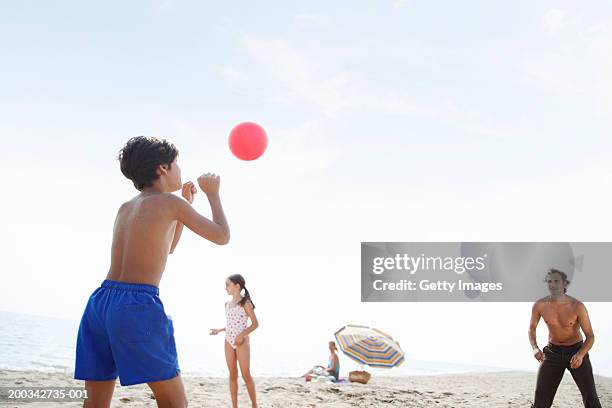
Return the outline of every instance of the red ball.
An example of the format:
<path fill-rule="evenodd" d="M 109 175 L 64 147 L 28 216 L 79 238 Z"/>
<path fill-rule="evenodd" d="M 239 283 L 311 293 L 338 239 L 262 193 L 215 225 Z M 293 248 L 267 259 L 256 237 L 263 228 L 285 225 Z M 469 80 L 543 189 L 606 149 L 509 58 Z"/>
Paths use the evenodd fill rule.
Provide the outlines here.
<path fill-rule="evenodd" d="M 229 138 L 229 146 L 232 153 L 238 158 L 242 160 L 249 161 L 259 158 L 265 151 L 267 147 L 268 141 L 267 135 L 262 127 L 255 123 L 249 122 L 243 122 L 234 127 L 230 133 Z"/>

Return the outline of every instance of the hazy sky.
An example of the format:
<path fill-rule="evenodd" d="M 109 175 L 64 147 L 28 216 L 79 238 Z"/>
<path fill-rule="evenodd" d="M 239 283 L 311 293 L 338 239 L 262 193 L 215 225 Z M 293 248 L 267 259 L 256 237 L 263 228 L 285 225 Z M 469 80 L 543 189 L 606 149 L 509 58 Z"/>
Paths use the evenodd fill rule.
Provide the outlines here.
<path fill-rule="evenodd" d="M 360 304 L 360 241 L 610 241 L 612 93 L 612 2 L 534 1 L 432 1 L 412 0 L 322 2 L 205 2 L 169 0 L 93 3 L 73 2 L 0 2 L 0 131 L 5 192 L 0 204 L 6 226 L 0 242 L 0 310 L 79 319 L 88 296 L 107 274 L 112 226 L 118 206 L 137 192 L 120 172 L 115 156 L 128 138 L 139 134 L 167 138 L 179 146 L 184 182 L 210 170 L 222 174 L 222 198 L 233 235 L 228 247 L 216 247 L 187 232 L 169 262 L 160 288 L 167 312 L 174 317 L 179 347 L 201 347 L 203 358 L 224 365 L 221 340 L 206 336 L 207 328 L 223 326 L 224 278 L 233 272 L 245 275 L 262 326 L 252 335 L 255 358 L 294 358 L 301 372 L 317 356 L 325 358 L 325 343 L 344 323 L 372 324 L 396 336 L 410 358 L 535 369 L 527 337 L 530 304 Z M 259 161 L 244 163 L 230 156 L 226 138 L 233 125 L 246 120 L 259 122 L 269 133 L 269 149 Z M 592 353 L 595 371 L 612 375 L 610 304 L 588 304 L 598 340 Z M 194 206 L 209 214 L 201 191 Z"/>

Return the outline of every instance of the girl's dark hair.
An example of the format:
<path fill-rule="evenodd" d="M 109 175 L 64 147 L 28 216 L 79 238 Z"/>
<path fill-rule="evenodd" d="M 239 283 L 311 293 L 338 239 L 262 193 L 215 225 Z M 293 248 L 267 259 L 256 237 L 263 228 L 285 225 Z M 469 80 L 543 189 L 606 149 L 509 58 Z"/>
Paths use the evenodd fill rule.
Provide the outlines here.
<path fill-rule="evenodd" d="M 240 305 L 244 306 L 244 304 L 248 301 L 250 302 L 254 310 L 255 306 L 248 290 L 245 286 L 245 280 L 243 276 L 239 274 L 233 274 L 228 277 L 228 278 L 232 283 L 237 284 L 242 288 L 240 289 L 244 289 L 245 293 L 240 302 L 239 301 Z"/>
<path fill-rule="evenodd" d="M 156 172 L 159 165 L 167 164 L 169 170 L 172 163 L 178 155 L 178 149 L 171 143 L 163 139 L 159 139 L 152 137 L 139 136 L 129 139 L 125 146 L 120 150 L 118 158 L 121 170 L 125 177 L 132 181 L 136 189 L 141 190 L 145 187 L 150 187 L 153 183 L 159 177 Z"/>

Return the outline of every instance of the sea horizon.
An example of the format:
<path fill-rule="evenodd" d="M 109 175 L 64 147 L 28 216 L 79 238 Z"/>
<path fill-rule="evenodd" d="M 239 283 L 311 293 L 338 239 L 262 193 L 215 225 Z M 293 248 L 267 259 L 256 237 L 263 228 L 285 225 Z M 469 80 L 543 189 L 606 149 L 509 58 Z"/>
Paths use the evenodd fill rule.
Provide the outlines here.
<path fill-rule="evenodd" d="M 0 370 L 25 371 L 62 372 L 68 374 L 74 372 L 74 356 L 78 321 L 54 317 L 7 311 L 0 311 Z M 532 370 L 437 361 L 429 361 L 408 357 L 407 361 L 400 367 L 387 370 L 367 367 L 366 369 L 378 376 L 398 377 L 497 372 L 536 372 Z M 227 369 L 223 366 L 211 366 L 197 351 L 189 347 L 181 347 L 181 337 L 177 337 L 177 342 L 181 372 L 185 376 L 223 377 L 227 376 Z M 272 362 L 264 360 L 252 365 L 252 374 L 257 377 L 299 377 L 308 367 L 291 365 L 291 361 L 280 362 L 276 361 Z M 346 376 L 348 372 L 360 368 L 340 353 L 341 365 L 344 369 L 342 375 Z M 607 373 L 596 372 L 595 374 L 610 377 Z"/>

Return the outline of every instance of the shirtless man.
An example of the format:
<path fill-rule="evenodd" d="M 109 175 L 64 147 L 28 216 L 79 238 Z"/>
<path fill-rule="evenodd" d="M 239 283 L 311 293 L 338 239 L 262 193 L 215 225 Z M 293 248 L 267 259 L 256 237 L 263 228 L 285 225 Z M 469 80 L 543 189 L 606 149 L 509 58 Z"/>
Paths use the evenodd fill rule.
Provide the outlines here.
<path fill-rule="evenodd" d="M 529 330 L 529 338 L 536 360 L 541 363 L 538 373 L 535 395 L 534 408 L 550 408 L 566 368 L 570 372 L 582 395 L 584 407 L 589 408 L 601 408 L 596 391 L 591 365 L 588 353 L 594 342 L 594 335 L 586 308 L 584 304 L 566 294 L 569 282 L 565 273 L 556 269 L 551 269 L 546 276 L 546 280 L 550 295 L 537 301 L 533 306 Z M 549 344 L 540 351 L 536 339 L 536 328 L 541 317 L 543 318 L 549 330 Z M 584 343 L 579 329 L 584 332 L 585 338 Z"/>
<path fill-rule="evenodd" d="M 110 407 L 116 379 L 120 378 L 121 385 L 148 384 L 154 394 L 158 407 L 187 407 L 187 399 L 180 375 L 172 321 L 165 313 L 158 288 L 165 266 L 168 254 L 173 252 L 177 245 L 184 225 L 199 235 L 221 246 L 228 242 L 230 234 L 219 196 L 220 176 L 208 173 L 198 178 L 198 184 L 208 198 L 212 212 L 212 221 L 201 215 L 192 208 L 193 197 L 197 190 L 191 181 L 182 185 L 180 168 L 177 162 L 178 150 L 170 142 L 153 138 L 136 137 L 129 140 L 119 155 L 121 171 L 141 193 L 120 206 L 114 226 L 110 268 L 106 278 L 90 297 L 79 327 L 76 351 L 75 378 L 84 380 L 88 396 L 83 407 Z M 171 193 L 182 189 L 182 199 Z"/>

